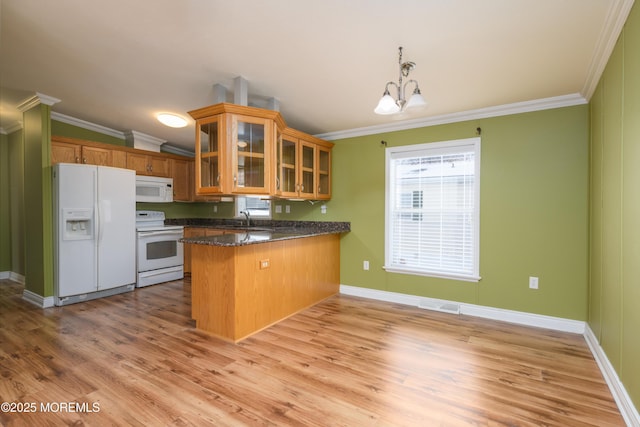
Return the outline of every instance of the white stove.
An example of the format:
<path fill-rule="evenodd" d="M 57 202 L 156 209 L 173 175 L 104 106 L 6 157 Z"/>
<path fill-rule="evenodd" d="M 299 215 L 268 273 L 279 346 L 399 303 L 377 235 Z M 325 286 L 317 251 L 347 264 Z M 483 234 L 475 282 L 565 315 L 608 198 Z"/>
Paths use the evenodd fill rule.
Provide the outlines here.
<path fill-rule="evenodd" d="M 174 280 L 182 279 L 184 275 L 183 262 L 184 264 L 183 245 L 180 240 L 183 236 L 184 226 L 164 226 L 165 214 L 161 211 L 154 211 L 138 210 L 136 214 L 137 248 L 137 260 L 138 270 L 136 287 L 142 287 Z"/>

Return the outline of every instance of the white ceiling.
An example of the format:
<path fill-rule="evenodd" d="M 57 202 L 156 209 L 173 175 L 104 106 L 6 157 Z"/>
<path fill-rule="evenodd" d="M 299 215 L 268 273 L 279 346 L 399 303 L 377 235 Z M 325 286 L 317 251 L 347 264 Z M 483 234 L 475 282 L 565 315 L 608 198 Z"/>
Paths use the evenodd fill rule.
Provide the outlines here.
<path fill-rule="evenodd" d="M 98 1 L 76 0 L 0 0 L 0 128 L 9 129 L 22 119 L 15 107 L 36 92 L 60 99 L 52 111 L 121 131 L 134 130 L 166 140 L 172 145 L 193 149 L 194 123 L 181 130 L 164 127 L 154 119 L 156 113 L 166 111 L 182 113 L 214 103 L 212 84 L 220 83 L 232 90 L 234 77 L 242 76 L 249 81 L 250 102 L 272 96 L 279 100 L 281 113 L 288 125 L 312 134 L 328 133 L 423 117 L 432 117 L 495 106 L 573 94 L 589 99 L 634 0 L 350 0 L 303 1 L 299 0 L 120 0 Z M 430 106 L 414 115 L 378 116 L 372 112 L 388 80 L 398 80 L 397 46 L 404 46 L 404 59 L 418 64 L 412 75 Z"/>

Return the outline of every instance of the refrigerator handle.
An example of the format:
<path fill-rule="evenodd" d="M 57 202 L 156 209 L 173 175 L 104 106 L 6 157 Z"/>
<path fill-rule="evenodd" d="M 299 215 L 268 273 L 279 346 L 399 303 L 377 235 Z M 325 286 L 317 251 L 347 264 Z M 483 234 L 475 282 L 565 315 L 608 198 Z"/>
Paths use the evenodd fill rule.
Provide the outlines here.
<path fill-rule="evenodd" d="M 96 240 L 96 244 L 99 245 L 102 239 L 103 230 L 102 211 L 102 207 L 100 202 L 98 201 L 95 208 L 96 214 L 96 220 L 97 224 L 96 225 L 97 233 Z"/>

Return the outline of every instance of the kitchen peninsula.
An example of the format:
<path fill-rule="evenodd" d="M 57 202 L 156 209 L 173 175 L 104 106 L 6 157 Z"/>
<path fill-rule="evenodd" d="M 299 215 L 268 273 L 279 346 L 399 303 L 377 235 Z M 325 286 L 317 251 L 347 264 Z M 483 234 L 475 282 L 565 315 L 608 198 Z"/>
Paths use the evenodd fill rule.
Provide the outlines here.
<path fill-rule="evenodd" d="M 340 262 L 340 234 L 350 230 L 350 224 L 345 222 L 265 221 L 254 227 L 240 226 L 237 221 L 213 220 L 171 220 L 175 223 L 208 231 L 182 240 L 191 250 L 192 315 L 197 327 L 228 341 L 237 342 L 339 292 Z"/>

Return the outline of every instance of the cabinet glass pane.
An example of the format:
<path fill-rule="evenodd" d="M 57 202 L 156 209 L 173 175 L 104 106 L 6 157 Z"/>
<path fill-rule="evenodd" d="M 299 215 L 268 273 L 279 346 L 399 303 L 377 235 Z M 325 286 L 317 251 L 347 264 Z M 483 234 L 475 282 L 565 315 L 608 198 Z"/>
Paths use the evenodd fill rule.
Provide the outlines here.
<path fill-rule="evenodd" d="M 330 160 L 330 153 L 323 149 L 319 149 L 318 154 L 318 181 L 318 194 L 323 195 L 328 195 L 330 192 L 330 182 L 329 178 Z"/>
<path fill-rule="evenodd" d="M 328 152 L 324 150 L 319 150 L 319 171 L 321 172 L 325 172 L 325 173 L 329 171 L 329 152 Z"/>
<path fill-rule="evenodd" d="M 238 176 L 237 187 L 265 187 L 265 172 L 264 157 L 260 158 L 241 156 L 238 159 Z"/>
<path fill-rule="evenodd" d="M 303 168 L 308 168 L 313 169 L 314 167 L 314 147 L 307 146 L 303 145 L 302 148 L 303 160 L 302 158 Z"/>
<path fill-rule="evenodd" d="M 282 191 L 285 192 L 292 193 L 296 191 L 295 187 L 296 179 L 295 168 L 287 167 L 282 168 L 282 183 L 281 181 Z"/>
<path fill-rule="evenodd" d="M 286 193 L 296 193 L 296 173 L 297 151 L 297 145 L 295 141 L 291 141 L 283 138 L 282 143 L 281 164 L 279 170 L 280 170 L 281 184 L 281 190 Z"/>
<path fill-rule="evenodd" d="M 237 124 L 237 164 L 238 166 L 237 187 L 265 187 L 265 126 L 262 124 L 249 123 L 240 121 Z"/>
<path fill-rule="evenodd" d="M 218 124 L 219 123 L 215 122 L 200 125 L 200 149 L 201 153 L 218 152 L 219 148 L 218 133 Z"/>
<path fill-rule="evenodd" d="M 306 193 L 313 193 L 314 191 L 314 176 L 313 171 L 308 171 L 304 170 L 302 174 L 302 185 L 301 192 Z"/>
<path fill-rule="evenodd" d="M 283 138 L 282 147 L 282 162 L 288 165 L 295 166 L 296 162 L 296 143 L 293 141 L 289 141 Z"/>
<path fill-rule="evenodd" d="M 319 194 L 325 194 L 323 195 L 329 194 L 329 178 L 328 174 L 321 173 L 319 176 L 318 191 Z"/>
<path fill-rule="evenodd" d="M 219 185 L 218 179 L 219 173 L 219 164 L 217 155 L 210 157 L 206 157 L 201 159 L 201 187 L 215 187 Z"/>

